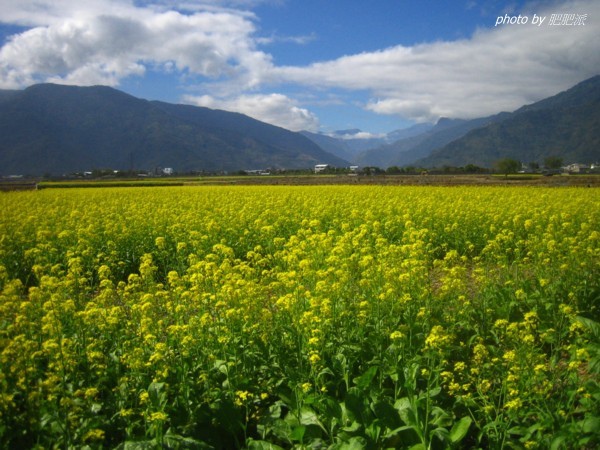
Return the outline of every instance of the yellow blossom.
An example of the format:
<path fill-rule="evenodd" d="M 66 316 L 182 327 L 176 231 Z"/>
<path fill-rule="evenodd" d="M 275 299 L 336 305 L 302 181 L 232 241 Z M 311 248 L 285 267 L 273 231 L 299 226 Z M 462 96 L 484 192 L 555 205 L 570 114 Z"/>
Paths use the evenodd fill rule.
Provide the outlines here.
<path fill-rule="evenodd" d="M 235 394 L 235 403 L 239 406 L 240 406 L 246 403 L 251 397 L 250 393 L 251 392 L 238 390 Z"/>
<path fill-rule="evenodd" d="M 99 394 L 99 390 L 97 388 L 93 387 L 85 390 L 84 397 L 87 399 L 94 399 Z"/>
<path fill-rule="evenodd" d="M 516 398 L 505 403 L 504 408 L 510 411 L 516 410 L 522 407 L 522 401 L 518 398 Z"/>
<path fill-rule="evenodd" d="M 309 359 L 310 363 L 314 365 L 318 363 L 321 359 L 318 353 L 314 352 L 312 352 L 309 357 Z"/>
<path fill-rule="evenodd" d="M 105 434 L 104 430 L 98 429 L 93 429 L 89 431 L 83 436 L 83 440 L 84 442 L 97 441 L 102 441 L 104 438 Z"/>
<path fill-rule="evenodd" d="M 390 334 L 390 339 L 394 341 L 400 340 L 404 338 L 405 336 L 403 333 L 397 330 Z"/>
<path fill-rule="evenodd" d="M 147 403 L 149 399 L 149 393 L 146 391 L 142 391 L 139 396 L 140 402 L 142 405 Z"/>
<path fill-rule="evenodd" d="M 161 411 L 162 412 L 154 412 L 150 414 L 149 421 L 152 422 L 163 422 L 167 420 L 169 416 L 165 413 Z"/>
<path fill-rule="evenodd" d="M 509 363 L 515 361 L 516 357 L 516 353 L 512 350 L 511 350 L 504 352 L 503 359 Z"/>

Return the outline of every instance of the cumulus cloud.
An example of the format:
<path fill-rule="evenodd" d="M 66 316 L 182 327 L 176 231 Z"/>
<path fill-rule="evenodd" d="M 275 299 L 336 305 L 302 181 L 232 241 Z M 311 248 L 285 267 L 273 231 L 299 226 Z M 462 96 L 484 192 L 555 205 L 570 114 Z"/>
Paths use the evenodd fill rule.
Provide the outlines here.
<path fill-rule="evenodd" d="M 67 18 L 77 17 L 82 18 L 97 16 L 109 11 L 117 16 L 129 14 L 132 10 L 132 1 L 124 0 L 88 0 L 84 2 L 78 2 L 70 0 L 21 0 L 17 1 L 7 0 L 1 0 L 0 5 L 2 12 L 0 22 L 25 26 L 48 26 L 54 24 L 60 24 Z"/>
<path fill-rule="evenodd" d="M 301 84 L 318 88 L 331 87 L 372 92 L 373 99 L 364 106 L 369 110 L 382 114 L 392 114 L 417 121 L 432 121 L 442 116 L 470 118 L 511 110 L 553 94 L 600 72 L 600 53 L 598 49 L 598 28 L 597 21 L 600 17 L 600 3 L 590 0 L 569 2 L 530 12 L 530 18 L 535 14 L 547 17 L 545 25 L 539 27 L 530 23 L 523 25 L 507 25 L 477 31 L 471 38 L 447 42 L 426 43 L 410 47 L 396 46 L 378 51 L 347 56 L 331 61 L 315 63 L 305 67 L 275 67 L 273 73 L 283 82 Z M 557 13 L 572 13 L 587 14 L 587 26 L 547 26 L 550 16 Z"/>
<path fill-rule="evenodd" d="M 1 22 L 26 27 L 26 31 L 13 35 L 0 49 L 0 88 L 20 88 L 40 81 L 83 85 L 102 84 L 116 86 L 127 77 L 142 77 L 150 71 L 164 71 L 205 94 L 186 100 L 201 105 L 237 111 L 292 129 L 315 129 L 318 120 L 311 112 L 289 96 L 255 92 L 283 91 L 283 86 L 291 86 L 305 98 L 318 97 L 310 104 L 318 105 L 333 92 L 348 94 L 346 99 L 354 92 L 367 93 L 371 99 L 362 103 L 362 107 L 377 114 L 392 115 L 415 121 L 433 121 L 442 116 L 469 118 L 509 111 L 553 94 L 600 72 L 600 53 L 598 49 L 598 21 L 600 17 L 600 3 L 596 0 L 577 0 L 558 2 L 535 2 L 522 14 L 546 16 L 546 24 L 540 27 L 531 24 L 494 26 L 495 17 L 491 17 L 489 28 L 479 30 L 467 39 L 421 43 L 413 46 L 397 46 L 302 66 L 275 66 L 272 57 L 259 47 L 285 41 L 301 44 L 313 39 L 314 35 L 260 37 L 255 24 L 261 20 L 250 9 L 258 4 L 283 0 L 93 0 L 78 2 L 70 0 L 0 0 Z M 588 14 L 586 26 L 547 26 L 551 13 Z"/>
<path fill-rule="evenodd" d="M 299 107 L 295 101 L 284 95 L 276 93 L 268 94 L 241 95 L 233 98 L 225 99 L 216 98 L 210 95 L 196 96 L 188 96 L 184 97 L 184 101 L 193 105 L 238 112 L 262 121 L 294 131 L 306 130 L 311 131 L 317 131 L 319 127 L 319 122 L 315 115 L 306 109 Z"/>
<path fill-rule="evenodd" d="M 337 134 L 331 134 L 329 135 L 340 138 L 344 140 L 365 139 L 363 140 L 372 139 L 384 138 L 388 135 L 384 133 L 375 133 L 360 131 L 355 133 Z"/>
<path fill-rule="evenodd" d="M 51 81 L 68 83 L 117 85 L 124 77 L 143 74 L 147 65 L 158 67 L 170 63 L 181 73 L 213 79 L 225 78 L 238 80 L 239 87 L 252 87 L 258 80 L 251 72 L 260 72 L 271 66 L 270 57 L 257 49 L 251 36 L 255 31 L 254 23 L 245 14 L 222 10 L 200 10 L 187 15 L 175 10 L 157 11 L 153 6 L 137 7 L 125 1 L 109 0 L 95 0 L 88 2 L 53 1 L 49 2 L 26 0 L 3 11 L 3 21 L 31 26 L 29 30 L 14 36 L 0 49 L 0 87 L 13 88 L 37 82 Z"/>
<path fill-rule="evenodd" d="M 265 45 L 276 43 L 291 43 L 295 44 L 304 45 L 313 41 L 317 39 L 317 35 L 315 33 L 311 33 L 306 35 L 288 36 L 282 35 L 275 33 L 268 37 L 259 37 L 255 39 L 258 44 Z"/>

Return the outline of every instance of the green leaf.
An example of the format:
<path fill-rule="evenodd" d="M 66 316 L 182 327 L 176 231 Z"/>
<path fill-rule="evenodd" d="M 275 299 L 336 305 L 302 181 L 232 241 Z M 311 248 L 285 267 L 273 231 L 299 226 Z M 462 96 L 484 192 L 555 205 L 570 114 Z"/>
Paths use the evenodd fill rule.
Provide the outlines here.
<path fill-rule="evenodd" d="M 269 417 L 273 419 L 277 419 L 281 417 L 282 409 L 281 407 L 282 403 L 281 401 L 278 401 L 269 407 Z"/>
<path fill-rule="evenodd" d="M 164 444 L 169 448 L 183 448 L 193 450 L 212 449 L 212 446 L 203 442 L 195 440 L 195 439 L 171 433 L 169 429 L 164 437 Z"/>
<path fill-rule="evenodd" d="M 391 404 L 385 401 L 380 401 L 372 405 L 372 409 L 382 425 L 388 429 L 393 429 L 398 428 L 401 424 L 399 413 Z"/>
<path fill-rule="evenodd" d="M 286 420 L 279 419 L 275 419 L 270 426 L 271 431 L 273 435 L 283 441 L 291 443 L 291 437 L 290 437 L 292 430 L 292 425 Z"/>
<path fill-rule="evenodd" d="M 457 443 L 461 441 L 466 435 L 470 427 L 472 420 L 470 416 L 465 416 L 455 423 L 450 431 L 449 437 L 452 443 Z"/>
<path fill-rule="evenodd" d="M 441 442 L 445 442 L 447 441 L 449 437 L 449 433 L 447 429 L 445 428 L 440 427 L 436 428 L 430 432 L 431 436 L 436 436 Z"/>
<path fill-rule="evenodd" d="M 419 400 L 423 399 L 432 398 L 440 394 L 441 390 L 441 387 L 437 387 L 423 392 L 418 395 Z"/>
<path fill-rule="evenodd" d="M 333 377 L 335 376 L 335 375 L 331 369 L 327 367 L 325 367 L 319 372 L 318 377 L 320 378 L 324 376 L 325 375 L 329 375 Z"/>
<path fill-rule="evenodd" d="M 597 432 L 600 428 L 600 418 L 598 417 L 589 417 L 585 419 L 584 418 L 582 425 L 582 431 L 585 433 L 590 433 Z"/>
<path fill-rule="evenodd" d="M 550 450 L 559 450 L 563 448 L 565 448 L 563 444 L 564 444 L 566 440 L 566 436 L 562 435 L 560 435 L 553 439 L 553 440 L 550 447 Z"/>
<path fill-rule="evenodd" d="M 371 366 L 364 374 L 358 377 L 353 380 L 358 389 L 363 390 L 370 386 L 371 383 L 377 372 L 378 368 L 377 366 Z"/>
<path fill-rule="evenodd" d="M 157 443 L 153 440 L 146 440 L 142 441 L 126 441 L 123 446 L 123 450 L 148 450 L 156 448 Z"/>
<path fill-rule="evenodd" d="M 414 430 L 414 427 L 408 425 L 404 425 L 388 432 L 386 435 L 386 437 L 392 436 L 400 432 L 406 431 L 409 430 Z"/>
<path fill-rule="evenodd" d="M 102 404 L 98 403 L 92 403 L 91 408 L 90 408 L 92 413 L 96 414 L 96 413 L 100 412 L 102 408 Z"/>
<path fill-rule="evenodd" d="M 250 450 L 283 450 L 283 448 L 277 445 L 270 443 L 266 441 L 249 439 L 247 443 L 247 448 Z"/>
<path fill-rule="evenodd" d="M 369 426 L 365 428 L 365 434 L 372 440 L 376 442 L 378 441 L 381 434 L 382 429 L 378 420 L 374 420 Z"/>
<path fill-rule="evenodd" d="M 342 430 L 348 433 L 354 433 L 361 429 L 361 424 L 356 421 L 354 421 L 348 426 L 346 426 L 342 428 Z"/>
<path fill-rule="evenodd" d="M 306 427 L 302 425 L 294 428 L 290 434 L 290 439 L 294 441 L 302 441 L 303 438 L 306 431 Z"/>
<path fill-rule="evenodd" d="M 600 339 L 600 323 L 588 318 L 582 316 L 578 316 L 577 315 L 576 320 L 585 327 L 593 334 L 596 339 Z"/>
<path fill-rule="evenodd" d="M 367 444 L 366 440 L 362 437 L 355 436 L 351 438 L 346 442 L 341 443 L 329 448 L 333 450 L 362 450 L 366 448 Z"/>
<path fill-rule="evenodd" d="M 368 420 L 370 415 L 370 411 L 365 403 L 364 404 L 363 398 L 357 390 L 356 388 L 351 388 L 346 394 L 344 401 L 344 404 L 349 417 L 351 420 L 355 420 L 361 423 L 361 424 L 365 424 Z"/>
<path fill-rule="evenodd" d="M 420 443 L 418 444 L 416 444 L 410 447 L 409 450 L 426 450 L 426 448 L 424 444 Z"/>
<path fill-rule="evenodd" d="M 317 406 L 320 412 L 322 417 L 324 417 L 328 420 L 335 418 L 342 418 L 342 408 L 339 402 L 330 397 L 322 397 L 319 401 Z"/>
<path fill-rule="evenodd" d="M 396 410 L 398 410 L 400 417 L 405 424 L 414 427 L 418 427 L 416 416 L 411 403 L 407 396 L 396 401 L 394 406 Z"/>
<path fill-rule="evenodd" d="M 409 399 L 406 397 L 404 397 L 397 400 L 394 405 L 395 409 L 399 411 L 403 411 L 411 408 L 411 404 Z"/>
<path fill-rule="evenodd" d="M 524 436 L 527 434 L 527 430 L 525 427 L 521 426 L 516 426 L 514 427 L 513 427 L 508 430 L 507 431 L 508 434 L 519 436 Z"/>
<path fill-rule="evenodd" d="M 322 428 L 322 426 L 315 411 L 309 407 L 306 406 L 301 409 L 300 414 L 300 423 L 303 425 L 317 425 Z"/>
<path fill-rule="evenodd" d="M 430 415 L 434 418 L 429 423 L 438 427 L 448 428 L 452 425 L 454 421 L 452 415 L 447 412 L 439 407 L 436 406 L 432 408 Z"/>
<path fill-rule="evenodd" d="M 212 366 L 220 372 L 227 375 L 228 373 L 228 369 L 227 362 L 223 360 L 217 360 L 213 363 L 215 364 Z"/>
<path fill-rule="evenodd" d="M 147 390 L 150 394 L 154 393 L 159 394 L 157 393 L 161 392 L 164 387 L 165 383 L 161 382 L 151 382 Z"/>
<path fill-rule="evenodd" d="M 405 387 L 409 389 L 409 391 L 414 391 L 416 387 L 417 374 L 419 369 L 419 365 L 417 363 L 413 363 L 410 367 L 404 367 Z"/>

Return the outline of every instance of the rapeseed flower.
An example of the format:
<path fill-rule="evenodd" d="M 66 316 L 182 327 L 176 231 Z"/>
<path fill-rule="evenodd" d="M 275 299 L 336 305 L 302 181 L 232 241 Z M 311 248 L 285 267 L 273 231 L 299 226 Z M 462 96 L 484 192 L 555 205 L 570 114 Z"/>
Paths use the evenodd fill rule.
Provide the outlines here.
<path fill-rule="evenodd" d="M 168 416 L 165 412 L 159 411 L 160 412 L 155 412 L 151 413 L 148 419 L 151 422 L 163 422 L 167 420 Z"/>
<path fill-rule="evenodd" d="M 0 363 L 0 414 L 6 421 L 3 439 L 39 442 L 40 447 L 77 447 L 109 445 L 105 437 L 126 435 L 130 441 L 161 440 L 164 422 L 169 421 L 170 433 L 195 440 L 194 429 L 219 436 L 223 426 L 215 423 L 228 401 L 248 409 L 233 433 L 253 439 L 270 440 L 275 421 L 299 420 L 329 425 L 321 409 L 352 400 L 349 389 L 365 388 L 378 401 L 391 404 L 406 395 L 407 386 L 433 393 L 440 388 L 468 407 L 479 427 L 468 431 L 470 443 L 518 447 L 539 439 L 541 449 L 551 445 L 551 435 L 570 435 L 556 423 L 575 423 L 583 408 L 593 408 L 593 392 L 581 388 L 590 380 L 591 332 L 582 317 L 589 317 L 588 295 L 597 285 L 599 231 L 596 200 L 590 190 L 536 188 L 535 197 L 526 188 L 341 187 L 277 187 L 199 186 L 151 190 L 50 190 L 1 196 L 0 239 Z M 427 398 L 431 411 L 454 413 L 445 394 Z M 508 417 L 514 429 L 535 429 L 528 441 L 503 429 Z M 363 375 L 371 362 L 379 367 L 372 383 Z M 314 445 L 310 440 L 317 427 L 305 433 L 303 445 Z M 256 386 L 258 397 L 235 386 Z M 333 426 L 329 440 L 339 439 Z M 48 422 L 41 425 L 39 410 Z M 565 417 L 557 422 L 553 411 Z M 290 390 L 297 394 L 289 403 Z"/>
<path fill-rule="evenodd" d="M 100 441 L 104 440 L 105 435 L 105 431 L 100 429 L 93 429 L 89 431 L 83 436 L 83 441 L 85 442 L 96 441 Z"/>
<path fill-rule="evenodd" d="M 425 340 L 425 347 L 428 349 L 437 350 L 441 350 L 452 342 L 453 339 L 451 335 L 447 333 L 445 329 L 440 325 L 435 325 L 431 330 L 429 334 Z"/>

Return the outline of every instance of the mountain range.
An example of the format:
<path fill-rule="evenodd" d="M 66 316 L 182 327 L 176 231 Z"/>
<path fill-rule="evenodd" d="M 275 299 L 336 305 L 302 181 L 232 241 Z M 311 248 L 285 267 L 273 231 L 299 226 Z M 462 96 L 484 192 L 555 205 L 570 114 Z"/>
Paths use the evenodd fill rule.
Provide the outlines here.
<path fill-rule="evenodd" d="M 377 164 L 363 164 L 361 155 L 373 149 L 390 144 L 397 141 L 420 135 L 430 130 L 434 124 L 426 123 L 420 123 L 404 129 L 399 129 L 383 135 L 373 135 L 363 132 L 359 129 L 338 130 L 328 134 L 324 133 L 314 133 L 306 131 L 301 131 L 301 133 L 316 143 L 325 150 L 335 155 L 344 159 L 365 165 L 379 165 Z"/>
<path fill-rule="evenodd" d="M 179 172 L 204 171 L 230 171 L 275 168 L 308 168 L 318 163 L 347 166 L 348 162 L 325 151 L 304 136 L 251 118 L 241 114 L 198 107 L 143 100 L 105 86 L 82 87 L 47 84 L 39 84 L 20 91 L 0 91 L 0 175 L 23 174 L 28 175 L 65 174 L 96 169 L 135 170 L 153 170 L 158 167 L 170 167 Z"/>
<path fill-rule="evenodd" d="M 525 163 L 536 162 L 540 164 L 548 157 L 559 157 L 566 163 L 596 163 L 600 161 L 600 76 L 596 76 L 580 83 L 570 89 L 538 102 L 522 107 L 510 114 L 503 114 L 502 120 L 494 120 L 485 126 L 471 130 L 463 136 L 434 151 L 428 156 L 416 161 L 415 164 L 424 167 L 461 166 L 473 164 L 483 167 L 492 167 L 495 161 L 504 158 L 511 158 Z"/>
<path fill-rule="evenodd" d="M 396 166 L 400 167 L 414 164 L 419 159 L 428 156 L 435 150 L 461 137 L 471 130 L 483 126 L 496 120 L 501 120 L 502 114 L 495 116 L 471 120 L 441 118 L 434 126 L 425 132 L 417 135 L 395 141 L 395 142 L 377 147 L 361 153 L 356 159 L 356 163 L 363 166 L 371 166 L 384 167 Z"/>
<path fill-rule="evenodd" d="M 460 167 L 470 164 L 491 168 L 499 159 L 510 158 L 526 163 L 533 162 L 540 164 L 548 157 L 561 157 L 565 163 L 591 163 L 600 161 L 600 76 L 594 76 L 561 93 L 529 105 L 524 106 L 511 113 L 503 112 L 492 116 L 467 120 L 441 118 L 434 127 L 424 128 L 421 132 L 393 140 L 389 135 L 380 139 L 378 144 L 359 152 L 351 153 L 339 153 L 336 149 L 347 144 L 347 139 L 338 139 L 335 134 L 326 137 L 309 133 L 304 134 L 329 151 L 339 155 L 343 154 L 355 164 L 362 166 L 374 166 L 384 168 L 392 166 L 413 166 L 429 168 L 448 166 Z"/>
<path fill-rule="evenodd" d="M 383 135 L 373 136 L 356 129 L 344 130 L 329 134 L 291 131 L 262 122 L 241 114 L 193 106 L 142 100 L 106 86 L 83 87 L 46 84 L 35 85 L 23 90 L 0 90 L 0 175 L 22 174 L 26 175 L 65 174 L 96 169 L 137 170 L 153 170 L 158 167 L 170 167 L 179 172 L 213 172 L 261 169 L 306 169 L 318 164 L 346 167 L 351 164 L 382 167 L 401 166 L 434 167 L 476 165 L 490 168 L 501 158 L 513 158 L 525 163 L 536 162 L 540 164 L 549 156 L 562 158 L 565 163 L 591 163 L 600 161 L 600 76 L 595 76 L 563 92 L 512 112 L 468 120 L 442 118 L 435 124 L 419 124 Z"/>

